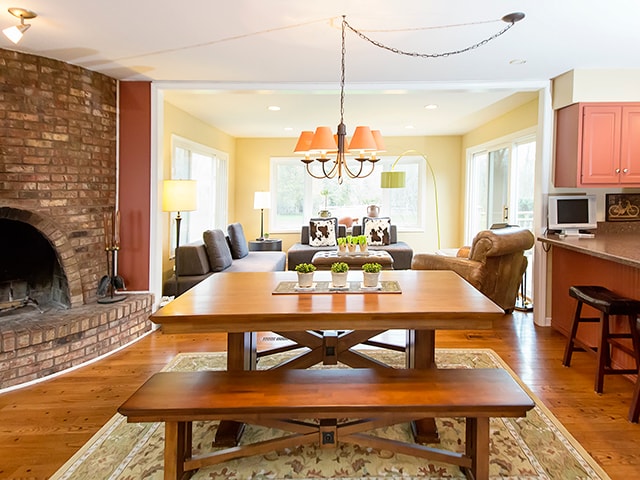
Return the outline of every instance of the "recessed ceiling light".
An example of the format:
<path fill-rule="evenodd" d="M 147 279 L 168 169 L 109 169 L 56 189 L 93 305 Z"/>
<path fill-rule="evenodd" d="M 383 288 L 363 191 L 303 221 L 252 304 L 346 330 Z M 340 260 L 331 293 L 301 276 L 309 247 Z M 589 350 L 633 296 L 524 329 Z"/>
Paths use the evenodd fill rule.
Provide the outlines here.
<path fill-rule="evenodd" d="M 425 109 L 430 110 L 437 109 L 438 107 L 438 105 L 436 104 L 429 104 L 424 106 Z"/>
<path fill-rule="evenodd" d="M 413 129 L 415 128 L 414 125 L 408 125 L 404 127 L 407 129 Z"/>
<path fill-rule="evenodd" d="M 287 131 L 292 131 L 293 129 L 293 127 L 284 127 L 284 130 Z"/>
<path fill-rule="evenodd" d="M 526 62 L 526 60 L 522 59 L 512 59 L 509 63 L 513 65 L 518 65 L 525 64 Z"/>
<path fill-rule="evenodd" d="M 280 107 L 278 106 L 269 106 L 268 109 L 270 111 L 280 111 Z"/>

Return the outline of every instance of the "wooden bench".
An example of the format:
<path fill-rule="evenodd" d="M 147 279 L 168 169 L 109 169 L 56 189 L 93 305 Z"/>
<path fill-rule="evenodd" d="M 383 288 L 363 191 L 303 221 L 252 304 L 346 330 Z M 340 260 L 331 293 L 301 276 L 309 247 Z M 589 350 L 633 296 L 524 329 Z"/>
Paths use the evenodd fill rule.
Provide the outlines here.
<path fill-rule="evenodd" d="M 165 372 L 155 374 L 117 410 L 131 422 L 165 422 L 164 479 L 188 479 L 192 470 L 233 459 L 315 442 L 323 448 L 335 448 L 338 442 L 345 442 L 427 458 L 460 466 L 468 477 L 479 480 L 489 477 L 489 417 L 522 417 L 535 405 L 529 396 L 504 369 L 333 369 L 315 370 L 282 369 L 269 371 L 231 371 Z M 386 439 L 362 433 L 367 430 L 427 417 L 466 417 L 466 445 L 464 454 L 410 443 Z M 231 420 L 281 429 L 290 433 L 280 438 L 215 451 L 199 456 L 192 456 L 191 434 L 192 422 L 197 420 Z M 341 424 L 335 419 L 351 419 Z"/>

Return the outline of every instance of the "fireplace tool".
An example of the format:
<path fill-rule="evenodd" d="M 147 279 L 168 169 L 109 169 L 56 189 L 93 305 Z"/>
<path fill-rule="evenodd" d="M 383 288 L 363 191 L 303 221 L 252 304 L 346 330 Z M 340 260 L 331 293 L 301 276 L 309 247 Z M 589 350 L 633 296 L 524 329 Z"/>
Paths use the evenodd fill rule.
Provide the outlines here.
<path fill-rule="evenodd" d="M 103 276 L 98 285 L 98 303 L 102 304 L 119 302 L 125 299 L 126 295 L 115 295 L 115 289 L 125 289 L 124 279 L 115 273 L 116 257 L 119 248 L 119 234 L 120 220 L 119 211 L 113 211 L 110 213 L 104 212 L 105 244 L 105 249 L 107 260 L 107 275 Z M 111 231 L 111 238 L 107 233 Z"/>

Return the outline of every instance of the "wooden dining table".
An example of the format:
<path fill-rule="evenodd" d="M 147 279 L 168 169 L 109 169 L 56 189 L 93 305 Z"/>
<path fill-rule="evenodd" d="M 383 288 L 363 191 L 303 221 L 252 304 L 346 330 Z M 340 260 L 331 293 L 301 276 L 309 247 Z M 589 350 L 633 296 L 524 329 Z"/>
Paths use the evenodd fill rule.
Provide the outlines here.
<path fill-rule="evenodd" d="M 303 352 L 285 363 L 281 368 L 307 368 L 317 363 L 331 364 L 342 363 L 355 368 L 388 368 L 352 347 L 369 342 L 377 346 L 386 346 L 371 339 L 389 330 L 407 330 L 406 345 L 401 347 L 406 354 L 406 368 L 426 369 L 435 367 L 435 331 L 440 330 L 463 330 L 492 329 L 494 320 L 504 316 L 504 311 L 453 271 L 390 270 L 381 272 L 381 281 L 396 283 L 398 288 L 387 291 L 370 290 L 332 291 L 293 291 L 281 294 L 283 282 L 295 285 L 297 272 L 231 272 L 212 275 L 152 314 L 151 321 L 160 325 L 163 333 L 207 333 L 218 332 L 227 334 L 227 370 L 250 370 L 256 368 L 256 359 L 265 352 L 257 352 L 256 332 L 273 332 L 293 341 L 296 347 L 305 347 Z M 415 428 L 416 442 L 434 441 L 437 437 L 433 419 L 422 419 Z M 221 445 L 237 442 L 241 433 L 235 425 L 220 426 L 216 439 Z M 315 271 L 314 281 L 330 281 L 330 272 Z M 349 271 L 349 282 L 359 282 L 362 278 L 362 272 Z"/>

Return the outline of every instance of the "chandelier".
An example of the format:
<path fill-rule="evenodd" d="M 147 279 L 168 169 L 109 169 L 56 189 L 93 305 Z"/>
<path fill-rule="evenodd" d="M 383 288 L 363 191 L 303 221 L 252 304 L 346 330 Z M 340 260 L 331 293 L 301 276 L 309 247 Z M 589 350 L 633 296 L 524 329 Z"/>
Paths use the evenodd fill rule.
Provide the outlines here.
<path fill-rule="evenodd" d="M 524 18 L 524 13 L 517 12 L 506 15 L 500 19 L 509 24 L 492 36 L 468 47 L 458 50 L 432 54 L 427 54 L 412 52 L 407 52 L 387 46 L 368 37 L 348 24 L 345 14 L 342 16 L 341 31 L 341 65 L 340 88 L 340 122 L 337 127 L 337 132 L 334 136 L 329 126 L 318 126 L 315 131 L 302 131 L 294 149 L 295 154 L 305 154 L 302 160 L 309 175 L 317 179 L 330 179 L 337 178 L 339 185 L 343 182 L 345 176 L 351 178 L 365 178 L 372 174 L 378 161 L 377 154 L 385 151 L 384 141 L 379 130 L 372 130 L 367 126 L 357 126 L 351 141 L 347 144 L 347 135 L 344 117 L 345 56 L 346 52 L 345 37 L 346 28 L 348 28 L 361 38 L 375 46 L 397 54 L 425 58 L 433 58 L 444 57 L 463 53 L 477 48 L 502 35 L 516 23 Z M 346 158 L 346 154 L 355 154 L 356 165 L 349 166 Z M 313 168 L 314 162 L 318 162 L 321 168 L 321 173 L 314 173 Z"/>

